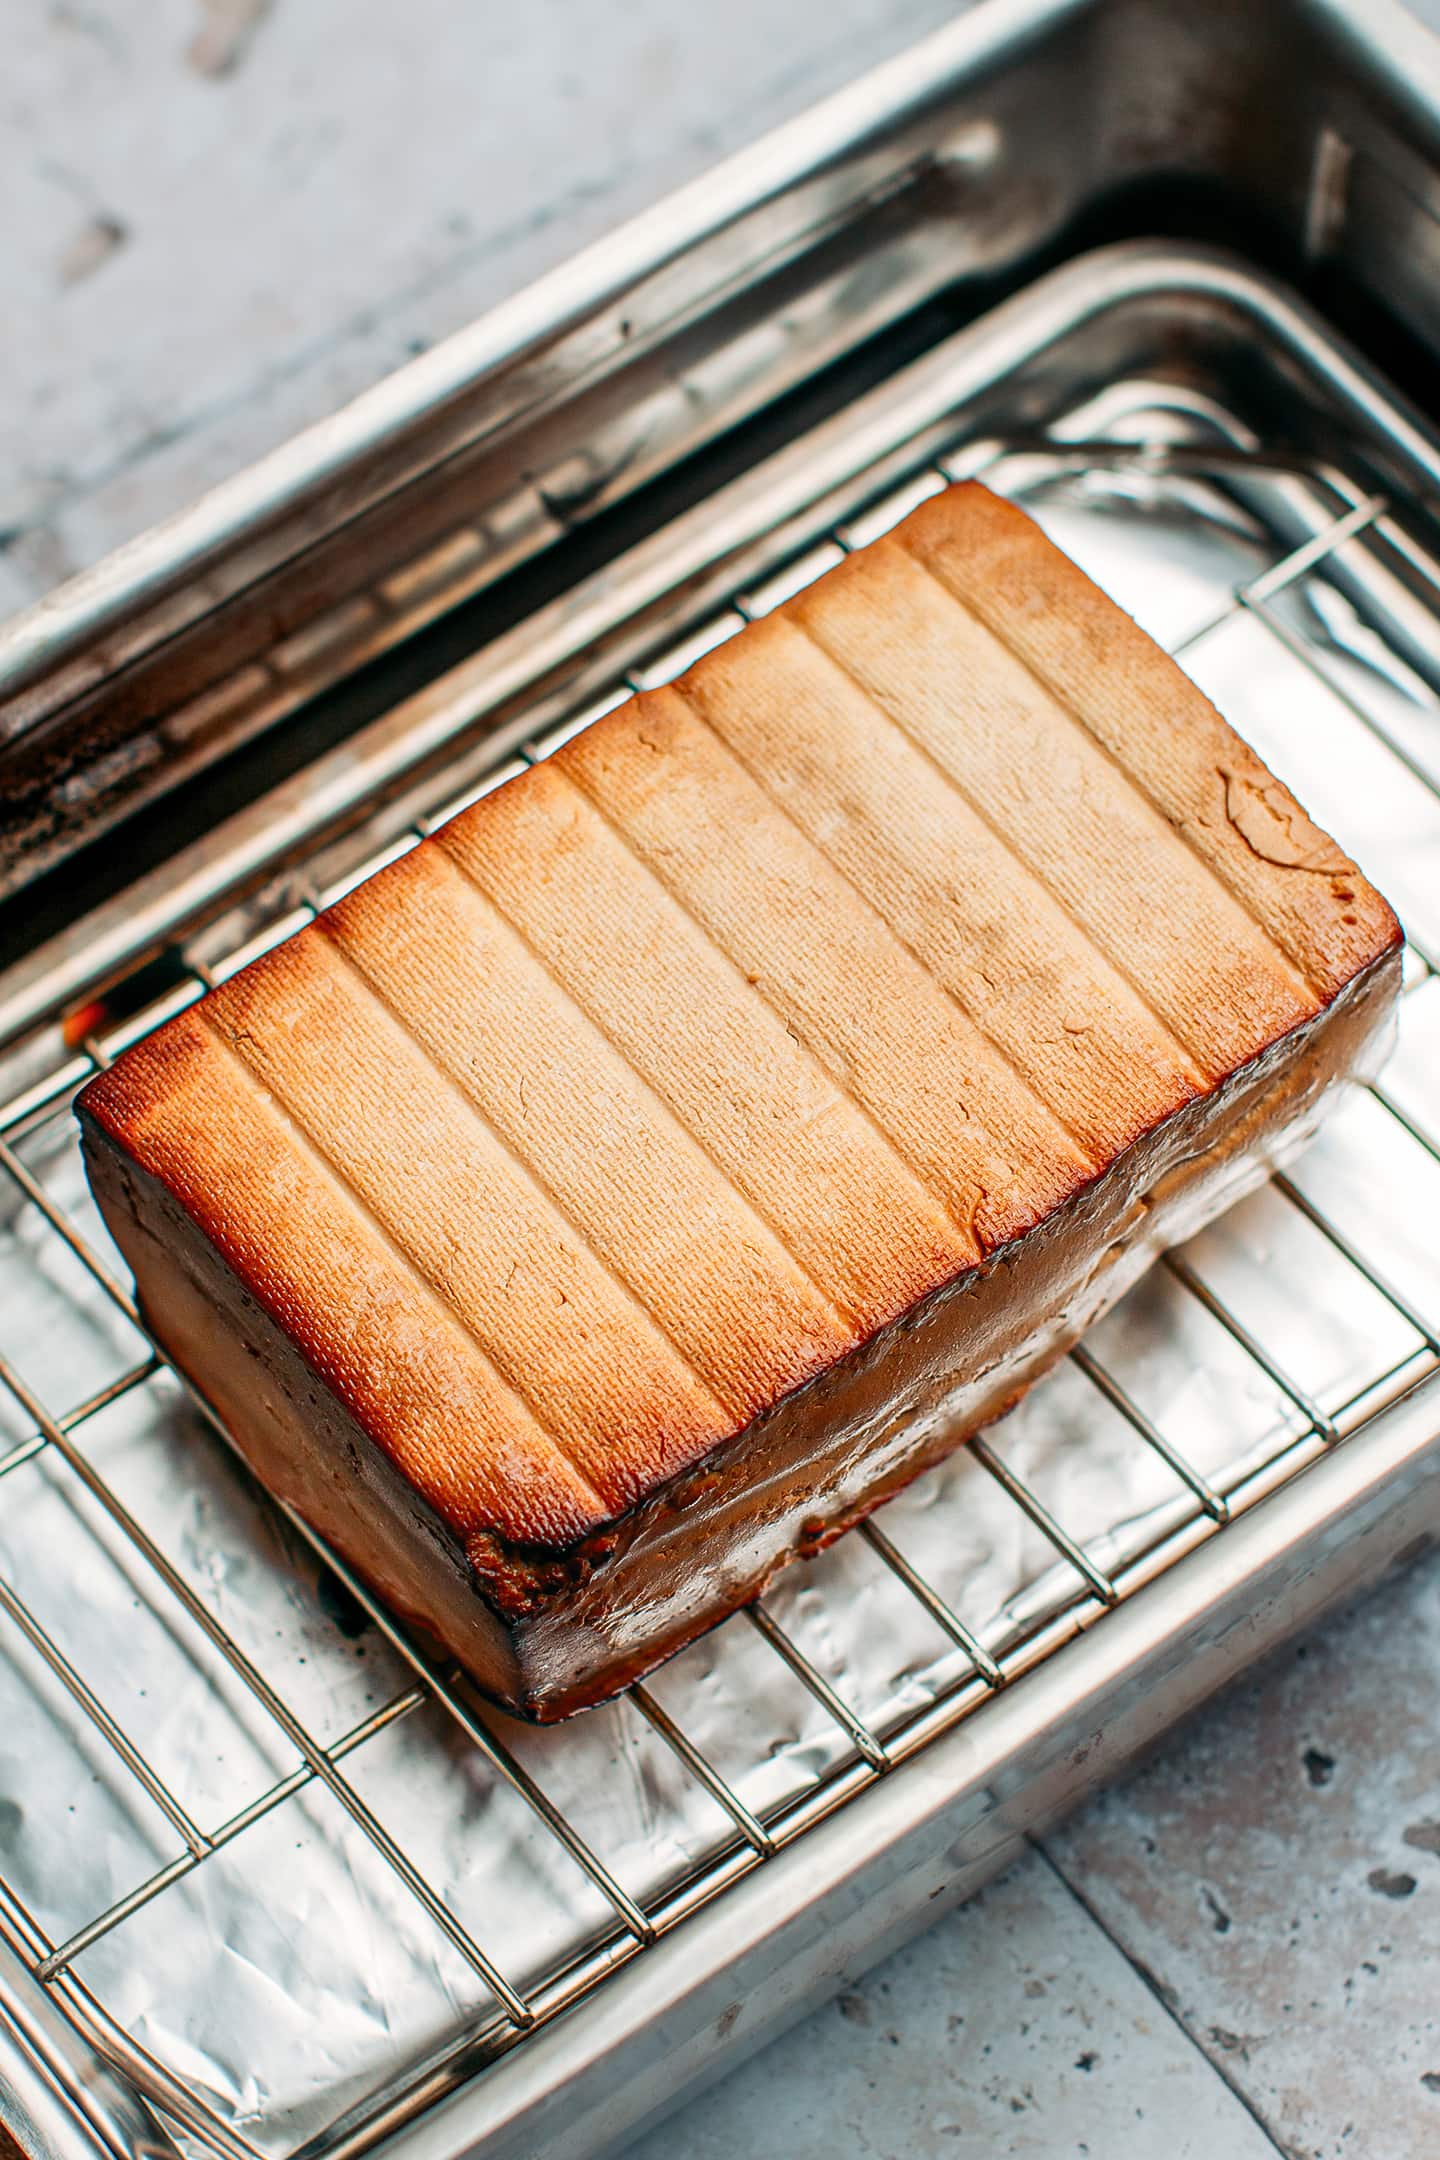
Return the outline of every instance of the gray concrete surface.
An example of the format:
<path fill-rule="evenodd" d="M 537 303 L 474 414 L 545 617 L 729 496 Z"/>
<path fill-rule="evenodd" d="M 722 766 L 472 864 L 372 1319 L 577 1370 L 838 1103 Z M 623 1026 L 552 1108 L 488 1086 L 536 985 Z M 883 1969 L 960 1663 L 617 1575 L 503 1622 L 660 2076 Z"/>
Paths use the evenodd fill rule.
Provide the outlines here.
<path fill-rule="evenodd" d="M 22 0 L 0 72 L 0 612 L 17 606 L 196 494 L 629 213 L 954 12 L 950 0 L 727 0 L 723 9 L 663 0 L 538 0 L 522 10 L 450 0 Z M 1277 2153 L 1314 2160 L 1420 2160 L 1440 2146 L 1440 1570 L 1431 1567 L 1388 1589 L 1235 1693 L 1127 1787 L 1098 1801 L 988 1892 L 651 2135 L 630 2160 L 847 2156 L 1141 2160 Z"/>

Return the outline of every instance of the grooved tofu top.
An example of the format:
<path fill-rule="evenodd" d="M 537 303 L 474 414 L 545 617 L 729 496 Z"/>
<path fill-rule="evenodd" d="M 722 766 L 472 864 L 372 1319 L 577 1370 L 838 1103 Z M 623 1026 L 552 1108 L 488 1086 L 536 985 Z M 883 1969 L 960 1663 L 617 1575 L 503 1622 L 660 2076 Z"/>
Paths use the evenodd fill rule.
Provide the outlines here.
<path fill-rule="evenodd" d="M 1316 1014 L 1399 938 L 1391 910 L 1173 664 L 1014 508 L 974 485 L 953 488 L 665 688 L 641 695 L 490 796 L 116 1062 L 81 1097 L 84 1114 L 171 1193 L 345 1406 L 456 1533 L 562 1546 L 610 1521 L 935 1290 L 1044 1221 L 1150 1129 Z"/>

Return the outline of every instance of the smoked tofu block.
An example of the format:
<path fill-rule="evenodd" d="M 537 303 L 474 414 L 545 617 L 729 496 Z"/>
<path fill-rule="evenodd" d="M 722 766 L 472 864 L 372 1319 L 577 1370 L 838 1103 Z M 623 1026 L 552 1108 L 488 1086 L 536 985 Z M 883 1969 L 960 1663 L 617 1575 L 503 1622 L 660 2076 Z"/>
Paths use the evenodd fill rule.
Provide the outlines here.
<path fill-rule="evenodd" d="M 1399 981 L 1400 931 L 1388 906 L 1171 662 L 1013 507 L 969 485 L 952 489 L 664 688 L 640 695 L 473 808 L 114 1063 L 79 1099 L 90 1177 L 158 1340 L 213 1404 L 257 1474 L 502 1705 L 547 1721 L 613 1694 L 1005 1410 L 1154 1259 L 1290 1156 L 1336 1083 L 1373 1065 Z"/>

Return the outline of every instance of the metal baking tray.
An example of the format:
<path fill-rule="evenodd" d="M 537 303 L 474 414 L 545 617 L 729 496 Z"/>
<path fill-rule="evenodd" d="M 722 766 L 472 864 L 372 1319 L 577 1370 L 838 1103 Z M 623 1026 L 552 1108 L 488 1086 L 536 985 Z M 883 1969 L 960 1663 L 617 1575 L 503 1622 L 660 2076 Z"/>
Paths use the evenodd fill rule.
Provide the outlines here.
<path fill-rule="evenodd" d="M 585 2155 L 611 2147 L 1003 1865 L 1022 1840 L 1294 1627 L 1433 1539 L 1440 1517 L 1440 723 L 1440 453 L 1425 421 L 1334 327 L 1337 314 L 1418 384 L 1432 337 L 1439 131 L 1434 47 L 1395 15 L 1311 4 L 1176 23 L 1168 7 L 988 6 L 598 251 L 19 623 L 0 643 L 6 743 L 63 790 L 8 851 L 0 1031 L 0 2114 L 39 2160 L 156 2155 Z M 954 476 L 978 473 L 1026 504 L 1191 670 L 1396 900 L 1411 936 L 1397 1054 L 1294 1169 L 1156 1270 L 1011 1419 L 615 1705 L 540 1734 L 488 1711 L 256 1489 L 142 1334 L 80 1175 L 69 1100 L 88 1072 L 524 760 L 541 757 L 635 682 L 659 681 Z M 1194 241 L 1228 223 L 1268 262 Z M 1263 146 L 1241 122 L 1270 97 Z"/>

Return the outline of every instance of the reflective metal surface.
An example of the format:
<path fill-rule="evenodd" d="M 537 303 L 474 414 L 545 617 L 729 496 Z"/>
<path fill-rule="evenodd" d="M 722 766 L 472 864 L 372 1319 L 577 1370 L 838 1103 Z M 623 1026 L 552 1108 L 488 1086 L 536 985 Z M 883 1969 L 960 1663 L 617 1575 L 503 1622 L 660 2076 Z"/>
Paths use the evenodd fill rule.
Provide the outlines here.
<path fill-rule="evenodd" d="M 167 2149 L 339 2156 L 380 2142 L 440 2156 L 592 2153 L 1004 1862 L 1018 1840 L 1284 1633 L 1440 1526 L 1440 1256 L 1440 776 L 1434 442 L 1312 312 L 1235 258 L 1155 245 L 1082 256 L 920 356 L 568 589 L 0 979 L 0 1735 L 0 2088 L 0 2108 L 46 2160 Z M 1010 1420 L 615 1705 L 547 1733 L 514 1727 L 415 1655 L 399 1630 L 255 1489 L 142 1336 L 80 1171 L 68 1103 L 89 1070 L 525 758 L 539 758 L 634 681 L 660 680 L 955 475 L 980 472 L 1024 503 L 1196 676 L 1398 903 L 1412 939 L 1397 1055 L 1292 1170 L 1160 1268 Z M 1123 9 L 1002 10 L 992 39 L 941 41 L 840 106 L 852 136 L 951 95 L 934 63 L 1030 53 L 1037 114 L 1045 110 L 1046 39 Z M 124 969 L 149 962 L 148 1000 L 62 1016 Z M 1318 249 L 1347 229 L 1334 161 L 1310 201 Z M 185 607 L 208 606 L 198 526 L 173 546 Z M 1309 9 L 1316 69 L 1361 35 L 1335 9 Z M 148 638 L 139 599 L 158 555 L 127 594 L 116 569 L 103 605 Z M 747 167 L 754 205 L 791 170 L 796 143 Z M 1377 108 L 1389 62 L 1334 94 Z M 718 230 L 745 193 L 733 175 L 714 199 Z"/>

